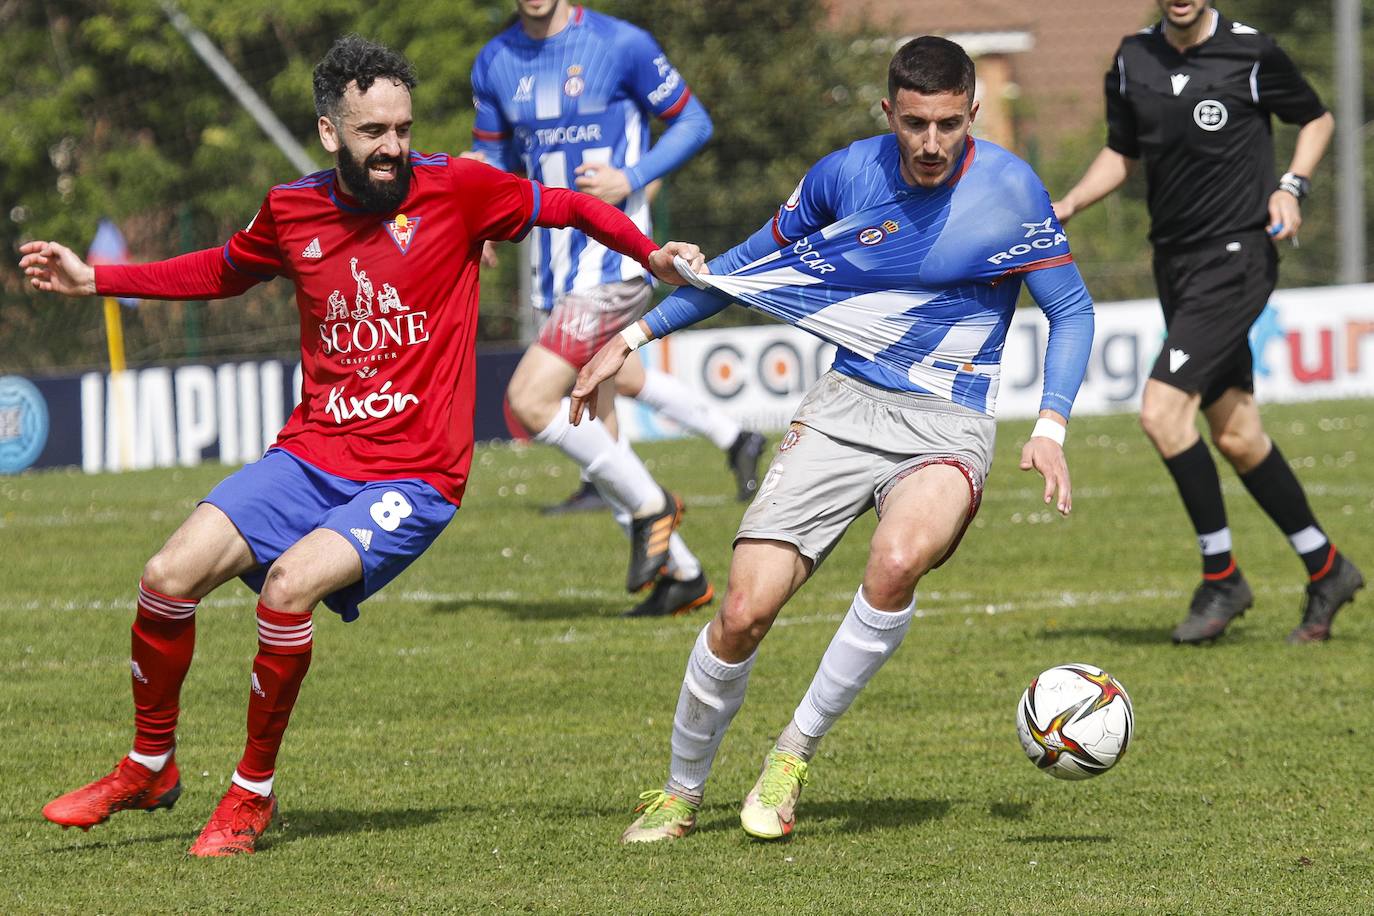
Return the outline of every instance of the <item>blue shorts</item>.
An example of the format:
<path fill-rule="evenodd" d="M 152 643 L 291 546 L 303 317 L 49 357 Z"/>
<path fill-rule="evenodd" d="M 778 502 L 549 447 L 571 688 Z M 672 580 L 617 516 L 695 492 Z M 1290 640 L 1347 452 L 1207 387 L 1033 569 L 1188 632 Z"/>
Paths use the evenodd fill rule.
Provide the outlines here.
<path fill-rule="evenodd" d="M 362 563 L 362 579 L 323 598 L 326 605 L 348 622 L 359 617 L 358 605 L 393 579 L 431 545 L 455 514 L 457 507 L 443 498 L 433 486 L 417 478 L 367 482 L 355 481 L 329 474 L 285 450 L 272 448 L 260 459 L 224 479 L 203 499 L 226 514 L 246 541 L 259 566 L 240 576 L 243 582 L 259 593 L 271 563 L 311 531 L 322 528 L 338 532 L 358 553 Z"/>

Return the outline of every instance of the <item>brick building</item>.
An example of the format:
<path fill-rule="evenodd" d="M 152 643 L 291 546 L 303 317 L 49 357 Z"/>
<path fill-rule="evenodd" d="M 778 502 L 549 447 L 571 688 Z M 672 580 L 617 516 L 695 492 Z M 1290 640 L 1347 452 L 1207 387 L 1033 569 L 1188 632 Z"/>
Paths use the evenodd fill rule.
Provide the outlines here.
<path fill-rule="evenodd" d="M 1159 11 L 1153 0 L 1059 0 L 1053 4 L 1011 0 L 829 0 L 831 21 L 837 24 L 866 23 L 892 38 L 894 49 L 906 38 L 933 33 L 948 37 L 964 46 L 977 63 L 981 107 L 976 133 L 1031 157 L 1052 150 L 1059 135 L 1089 130 L 1103 122 L 1102 80 L 1121 37 L 1157 20 Z"/>

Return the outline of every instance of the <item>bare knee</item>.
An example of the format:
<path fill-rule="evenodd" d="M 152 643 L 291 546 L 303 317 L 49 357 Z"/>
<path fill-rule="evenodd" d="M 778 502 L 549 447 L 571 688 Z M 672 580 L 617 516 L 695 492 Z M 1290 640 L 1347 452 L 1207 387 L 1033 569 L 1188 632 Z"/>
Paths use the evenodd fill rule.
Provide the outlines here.
<path fill-rule="evenodd" d="M 1142 406 L 1139 420 L 1141 428 L 1158 450 L 1166 454 L 1173 454 L 1176 450 L 1173 446 L 1179 438 L 1177 429 L 1178 425 L 1173 412 L 1164 409 L 1158 405 L 1147 400 Z"/>
<path fill-rule="evenodd" d="M 730 663 L 736 663 L 744 660 L 754 653 L 766 635 L 776 614 L 771 608 L 762 607 L 756 597 L 750 595 L 747 590 L 731 590 L 727 595 L 718 614 L 712 623 L 713 651 L 723 660 Z"/>
<path fill-rule="evenodd" d="M 911 603 L 917 583 L 939 558 L 935 555 L 937 547 L 922 540 L 913 543 L 893 544 L 876 544 L 872 546 L 863 582 L 865 597 L 869 604 L 878 610 L 895 611 L 903 609 Z"/>
<path fill-rule="evenodd" d="M 560 399 L 553 398 L 533 385 L 512 385 L 507 392 L 507 399 L 512 415 L 527 429 L 536 434 L 543 431 L 555 417 Z"/>
<path fill-rule="evenodd" d="M 269 569 L 259 597 L 265 606 L 282 613 L 294 613 L 303 614 L 311 612 L 322 596 L 315 594 L 303 576 L 297 574 L 289 560 L 285 562 L 278 560 Z"/>
<path fill-rule="evenodd" d="M 213 586 L 203 581 L 204 577 L 188 569 L 188 564 L 181 562 L 165 547 L 146 562 L 142 576 L 142 585 L 153 592 L 170 597 L 194 600 L 202 598 Z"/>
<path fill-rule="evenodd" d="M 1253 431 L 1228 428 L 1213 432 L 1212 439 L 1218 450 L 1239 473 L 1245 473 L 1257 466 L 1267 455 L 1271 446 L 1268 437 L 1261 433 L 1257 434 Z"/>

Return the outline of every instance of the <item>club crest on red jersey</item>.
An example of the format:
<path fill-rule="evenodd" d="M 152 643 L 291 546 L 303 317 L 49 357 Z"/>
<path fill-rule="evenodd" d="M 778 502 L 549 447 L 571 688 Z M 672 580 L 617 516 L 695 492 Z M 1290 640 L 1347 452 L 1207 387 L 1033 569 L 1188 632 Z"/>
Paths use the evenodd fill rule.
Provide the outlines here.
<path fill-rule="evenodd" d="M 422 217 L 408 217 L 400 212 L 394 219 L 384 222 L 383 224 L 391 238 L 403 255 L 407 253 L 417 231 Z"/>

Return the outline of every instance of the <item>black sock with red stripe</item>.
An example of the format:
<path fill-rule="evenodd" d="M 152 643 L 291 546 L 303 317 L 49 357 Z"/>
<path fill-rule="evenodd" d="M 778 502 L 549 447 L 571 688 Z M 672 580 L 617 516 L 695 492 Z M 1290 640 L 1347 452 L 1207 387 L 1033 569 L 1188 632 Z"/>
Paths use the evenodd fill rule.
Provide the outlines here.
<path fill-rule="evenodd" d="M 1311 579 L 1318 580 L 1333 568 L 1337 552 L 1317 523 L 1300 483 L 1275 443 L 1269 453 L 1258 465 L 1240 477 L 1250 494 L 1281 530 L 1300 557 Z"/>
<path fill-rule="evenodd" d="M 1173 457 L 1164 459 L 1164 463 L 1173 477 L 1196 533 L 1202 555 L 1203 579 L 1211 581 L 1224 580 L 1238 572 L 1231 550 L 1231 538 L 1216 465 L 1206 444 L 1200 439 L 1193 445 Z"/>

